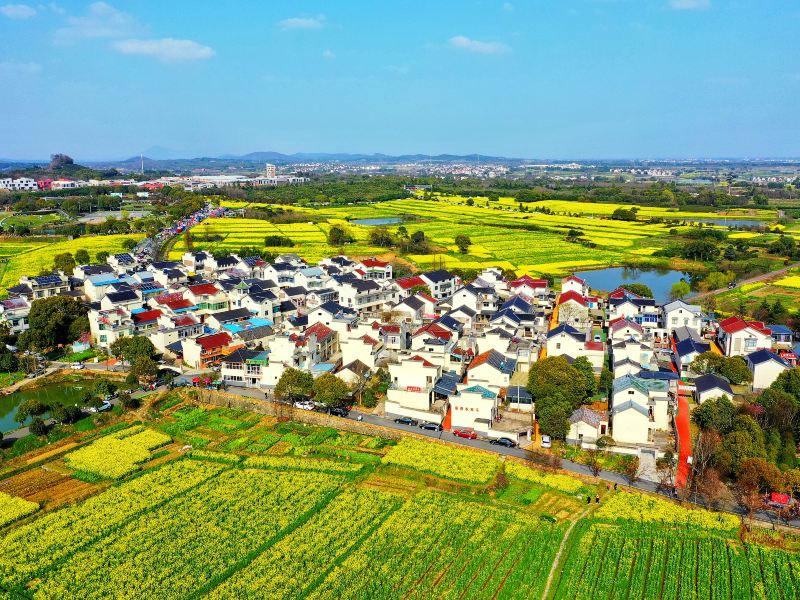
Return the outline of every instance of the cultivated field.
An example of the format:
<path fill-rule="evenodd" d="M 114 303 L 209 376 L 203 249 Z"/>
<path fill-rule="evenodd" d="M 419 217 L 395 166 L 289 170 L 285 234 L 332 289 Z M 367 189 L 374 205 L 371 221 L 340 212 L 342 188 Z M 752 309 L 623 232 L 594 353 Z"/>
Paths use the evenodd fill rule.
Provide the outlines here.
<path fill-rule="evenodd" d="M 24 238 L 0 238 L 0 259 L 8 258 L 8 262 L 0 264 L 0 272 L 2 276 L 0 280 L 0 287 L 4 292 L 7 287 L 16 285 L 22 275 L 37 275 L 43 271 L 49 271 L 53 265 L 53 257 L 57 254 L 67 252 L 75 253 L 78 249 L 86 249 L 93 261 L 98 252 L 105 251 L 112 253 L 123 252 L 122 245 L 123 240 L 131 238 L 138 240 L 142 238 L 144 234 L 123 234 L 119 235 L 88 236 L 70 240 L 54 241 L 50 242 L 38 240 L 29 242 Z"/>
<path fill-rule="evenodd" d="M 493 203 L 488 207 L 481 205 L 472 206 L 436 200 L 406 199 L 373 204 L 320 209 L 293 207 L 296 211 L 308 213 L 315 222 L 281 225 L 259 220 L 234 218 L 210 220 L 193 229 L 193 247 L 234 251 L 243 246 L 264 246 L 264 238 L 269 235 L 285 236 L 292 240 L 293 247 L 268 248 L 275 252 L 295 252 L 312 262 L 341 251 L 353 256 L 383 255 L 387 249 L 371 246 L 368 240 L 371 227 L 354 224 L 352 220 L 370 218 L 400 218 L 409 234 L 421 229 L 432 243 L 435 251 L 429 254 L 412 254 L 405 257 L 421 268 L 438 267 L 472 269 L 495 266 L 533 274 L 561 274 L 580 269 L 608 266 L 625 262 L 645 265 L 657 263 L 650 255 L 668 242 L 670 226 L 659 224 L 635 223 L 596 218 L 589 214 L 567 215 L 517 211 L 516 206 Z M 327 244 L 327 233 L 333 224 L 344 226 L 358 241 L 341 248 Z M 460 254 L 454 242 L 458 234 L 468 235 L 472 242 L 467 254 Z M 172 249 L 171 258 L 179 258 L 186 249 L 185 242 L 181 237 Z M 566 240 L 569 231 L 577 231 L 589 245 Z M 400 224 L 388 225 L 390 231 L 396 232 Z"/>
<path fill-rule="evenodd" d="M 14 515 L 15 522 L 0 528 L 0 597 L 57 598 L 306 598 L 323 599 L 376 598 L 542 598 L 551 572 L 555 573 L 547 598 L 790 598 L 785 593 L 798 588 L 799 555 L 777 546 L 792 545 L 773 534 L 772 548 L 739 540 L 738 518 L 679 507 L 667 501 L 625 492 L 607 493 L 605 487 L 564 475 L 543 472 L 493 454 L 426 441 L 404 440 L 399 445 L 380 438 L 263 417 L 235 410 L 185 405 L 178 394 L 168 397 L 154 421 L 126 429 L 117 428 L 59 459 L 0 482 L 0 514 Z M 71 455 L 109 446 L 116 461 L 138 466 L 111 485 L 96 485 L 95 495 L 56 509 L 47 500 L 55 469 L 70 471 Z M 585 496 L 602 495 L 602 503 L 586 505 Z M 167 446 L 147 457 L 146 452 L 167 441 Z M 42 489 L 36 490 L 34 473 L 42 476 Z M 142 443 L 119 443 L 143 435 Z M 35 495 L 41 500 L 41 509 L 27 498 Z M 562 541 L 565 549 L 554 566 Z"/>

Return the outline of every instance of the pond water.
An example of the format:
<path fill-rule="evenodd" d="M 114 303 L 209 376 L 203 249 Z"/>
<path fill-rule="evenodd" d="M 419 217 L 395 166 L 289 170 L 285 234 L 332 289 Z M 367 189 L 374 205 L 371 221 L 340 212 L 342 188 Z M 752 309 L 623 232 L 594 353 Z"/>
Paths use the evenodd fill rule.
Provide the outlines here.
<path fill-rule="evenodd" d="M 691 222 L 708 224 L 712 224 L 720 226 L 735 227 L 755 227 L 768 226 L 769 222 L 767 221 L 754 219 L 716 218 L 687 218 L 686 221 Z"/>
<path fill-rule="evenodd" d="M 397 224 L 402 222 L 402 218 L 396 217 L 385 217 L 381 218 L 373 218 L 355 219 L 351 221 L 351 223 L 360 225 L 371 226 L 375 226 Z"/>
<path fill-rule="evenodd" d="M 36 398 L 47 404 L 58 403 L 63 405 L 82 404 L 81 399 L 84 391 L 90 383 L 58 383 L 27 390 L 22 390 L 6 396 L 0 396 L 0 432 L 5 433 L 17 429 L 21 425 L 14 420 L 19 404 L 31 398 Z"/>
<path fill-rule="evenodd" d="M 624 284 L 635 283 L 641 283 L 647 285 L 652 291 L 657 302 L 666 302 L 670 300 L 670 291 L 672 286 L 683 278 L 689 281 L 689 275 L 679 271 L 671 270 L 641 269 L 622 267 L 614 267 L 597 270 L 580 272 L 575 272 L 576 276 L 587 281 L 592 289 L 610 292 Z"/>

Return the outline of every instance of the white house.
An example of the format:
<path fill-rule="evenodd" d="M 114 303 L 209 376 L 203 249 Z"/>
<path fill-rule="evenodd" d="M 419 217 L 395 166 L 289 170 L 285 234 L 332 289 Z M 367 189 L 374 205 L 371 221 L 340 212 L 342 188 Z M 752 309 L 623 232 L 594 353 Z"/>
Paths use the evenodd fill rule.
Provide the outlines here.
<path fill-rule="evenodd" d="M 457 395 L 450 396 L 449 400 L 451 411 L 451 424 L 453 428 L 467 428 L 486 435 L 491 429 L 498 412 L 498 397 L 497 393 L 482 386 L 473 384 L 473 385 L 460 386 Z"/>
<path fill-rule="evenodd" d="M 560 285 L 561 287 L 561 295 L 569 292 L 573 292 L 581 296 L 586 296 L 589 292 L 589 286 L 586 281 L 573 275 L 561 279 Z"/>
<path fill-rule="evenodd" d="M 707 374 L 695 379 L 693 383 L 695 387 L 694 394 L 697 403 L 701 404 L 707 400 L 723 396 L 727 396 L 728 398 L 732 399 L 734 395 L 728 380 L 716 374 Z"/>
<path fill-rule="evenodd" d="M 467 370 L 467 380 L 470 385 L 478 384 L 497 393 L 500 388 L 504 388 L 509 386 L 511 377 L 516 369 L 516 359 L 508 357 L 495 350 L 490 350 L 474 357 Z"/>
<path fill-rule="evenodd" d="M 689 304 L 680 299 L 666 304 L 662 307 L 662 318 L 663 328 L 671 335 L 678 327 L 685 327 L 695 332 L 699 335 L 702 331 L 702 310 L 700 306 Z"/>
<path fill-rule="evenodd" d="M 580 407 L 573 412 L 569 419 L 570 427 L 566 437 L 566 442 L 571 444 L 590 448 L 594 447 L 599 438 L 608 434 L 608 416 L 606 411 L 600 411 L 591 409 L 587 407 Z"/>
<path fill-rule="evenodd" d="M 782 372 L 792 368 L 790 364 L 783 358 L 768 350 L 763 349 L 751 353 L 747 355 L 746 360 L 749 368 L 753 376 L 752 386 L 754 391 L 766 389 L 775 381 Z"/>
<path fill-rule="evenodd" d="M 667 382 L 655 379 L 646 379 L 629 375 L 614 379 L 611 406 L 611 430 L 613 439 L 619 444 L 642 445 L 652 445 L 655 441 L 655 431 L 667 431 L 669 424 L 668 410 L 669 400 Z"/>
<path fill-rule="evenodd" d="M 771 330 L 759 321 L 747 321 L 737 316 L 731 316 L 719 322 L 717 334 L 719 344 L 726 356 L 743 356 L 760 349 L 771 349 L 772 343 Z"/>
<path fill-rule="evenodd" d="M 420 356 L 416 355 L 389 365 L 390 384 L 385 405 L 385 413 L 406 416 L 419 419 L 440 421 L 442 416 L 431 412 L 434 386 L 442 374 L 442 368 Z"/>

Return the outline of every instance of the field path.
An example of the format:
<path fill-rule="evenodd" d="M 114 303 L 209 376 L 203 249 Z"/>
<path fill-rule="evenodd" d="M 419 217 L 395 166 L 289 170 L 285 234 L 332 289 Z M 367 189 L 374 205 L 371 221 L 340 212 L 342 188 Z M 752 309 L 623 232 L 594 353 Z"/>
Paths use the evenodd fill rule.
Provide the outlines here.
<path fill-rule="evenodd" d="M 548 577 L 547 581 L 542 594 L 542 600 L 547 600 L 549 593 L 555 574 L 560 563 L 562 555 L 572 531 L 579 520 L 583 519 L 591 510 L 593 506 L 588 506 L 574 519 L 566 530 L 557 553 L 554 558 Z"/>
<path fill-rule="evenodd" d="M 800 266 L 800 263 L 794 263 L 780 269 L 760 275 L 739 281 L 736 286 L 737 288 L 746 285 L 753 283 L 757 283 L 772 279 L 785 274 L 790 270 Z M 692 301 L 708 296 L 717 294 L 731 290 L 726 287 L 717 289 L 711 290 L 690 296 L 685 299 Z"/>

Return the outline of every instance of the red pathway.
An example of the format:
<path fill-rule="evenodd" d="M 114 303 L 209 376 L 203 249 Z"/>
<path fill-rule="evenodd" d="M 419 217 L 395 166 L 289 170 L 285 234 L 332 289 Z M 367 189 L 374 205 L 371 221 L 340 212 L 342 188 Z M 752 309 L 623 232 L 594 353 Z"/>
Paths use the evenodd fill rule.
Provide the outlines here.
<path fill-rule="evenodd" d="M 691 454 L 691 436 L 689 420 L 689 409 L 687 397 L 679 393 L 678 400 L 678 413 L 676 419 L 676 423 L 679 445 L 679 459 L 676 480 L 676 487 L 681 488 L 686 487 L 690 470 L 690 465 L 687 460 Z"/>
<path fill-rule="evenodd" d="M 451 431 L 451 412 L 452 408 L 448 405 L 447 413 L 446 414 L 442 424 L 442 428 L 447 431 Z"/>
<path fill-rule="evenodd" d="M 681 489 L 686 487 L 690 471 L 690 465 L 687 460 L 691 455 L 691 434 L 689 418 L 689 410 L 688 399 L 682 389 L 682 381 L 678 379 L 678 412 L 675 420 L 678 439 L 679 453 L 679 458 L 676 479 L 676 487 Z M 672 340 L 671 345 L 674 357 L 676 356 L 675 341 Z M 673 371 L 678 372 L 674 362 L 670 365 Z"/>

